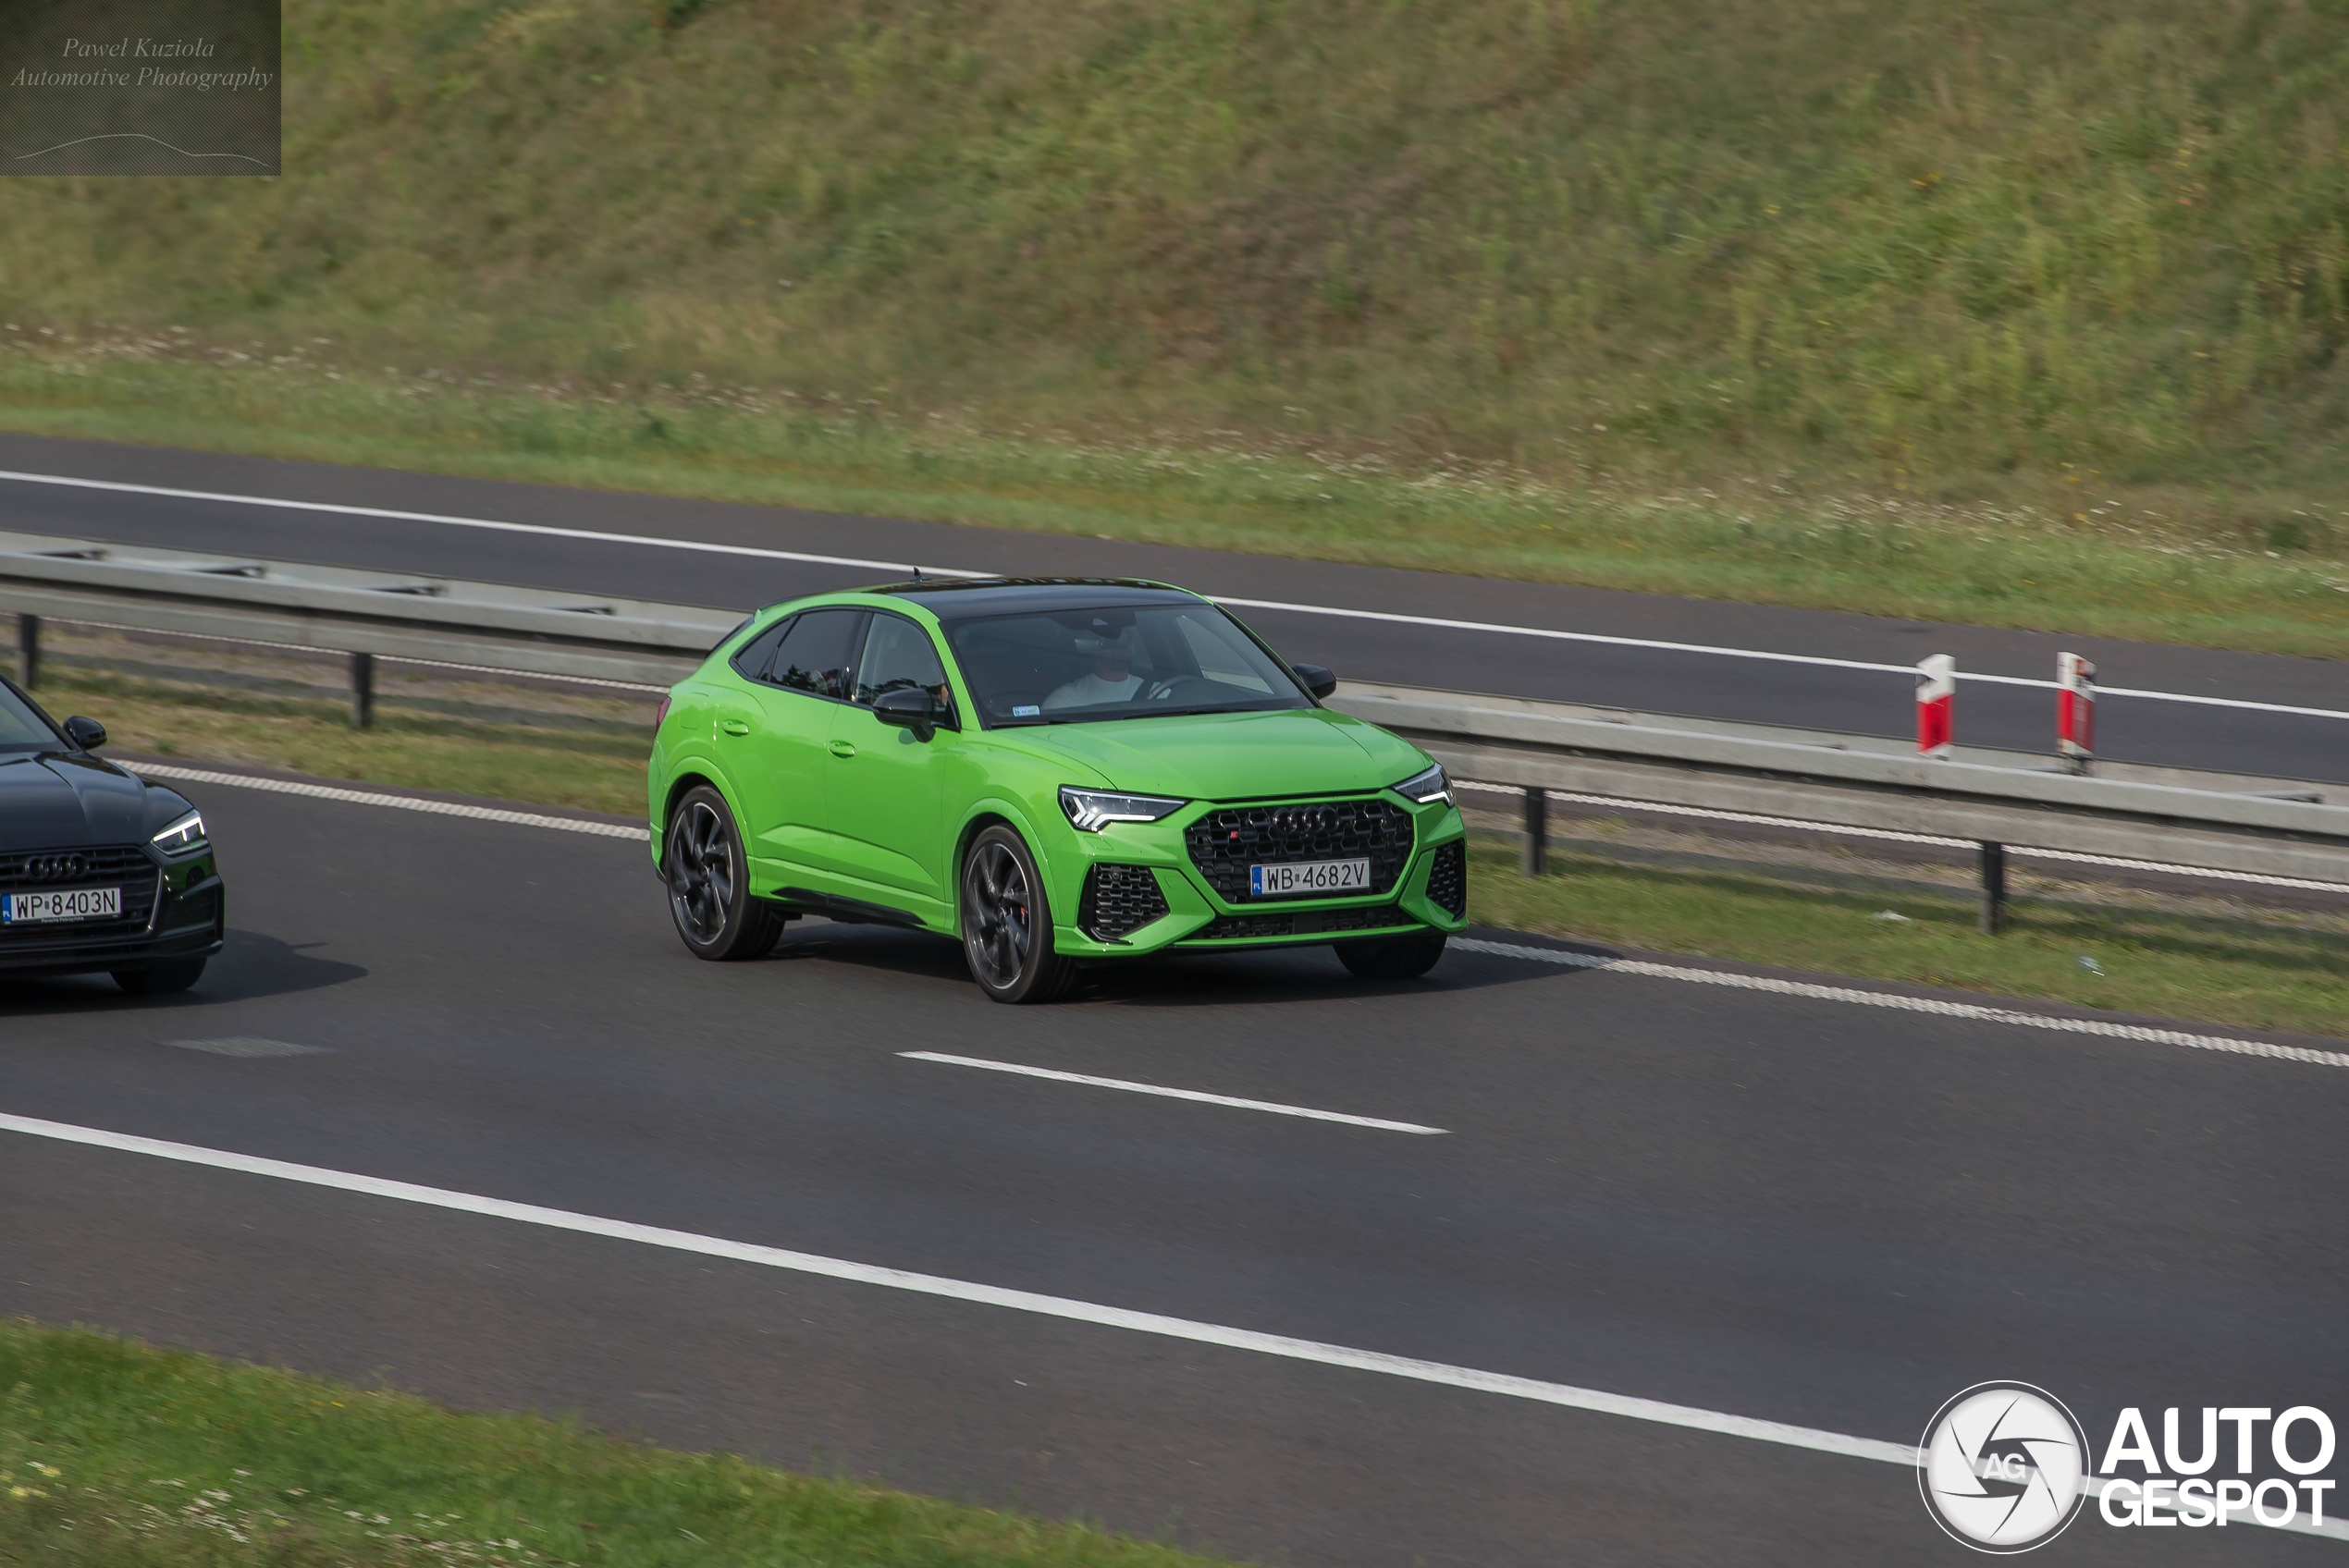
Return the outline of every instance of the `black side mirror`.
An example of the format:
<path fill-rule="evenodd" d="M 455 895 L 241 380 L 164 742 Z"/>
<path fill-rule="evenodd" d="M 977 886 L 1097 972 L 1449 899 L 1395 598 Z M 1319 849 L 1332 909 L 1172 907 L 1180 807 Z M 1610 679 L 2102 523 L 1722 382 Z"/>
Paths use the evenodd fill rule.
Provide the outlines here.
<path fill-rule="evenodd" d="M 1337 682 L 1334 673 L 1327 668 L 1310 664 L 1297 663 L 1291 667 L 1315 699 L 1327 698 L 1334 692 Z"/>
<path fill-rule="evenodd" d="M 77 749 L 87 752 L 93 751 L 105 744 L 107 737 L 105 728 L 96 720 L 84 717 L 76 716 L 66 718 L 61 727 L 66 737 Z"/>
<path fill-rule="evenodd" d="M 917 740 L 928 741 L 934 731 L 939 717 L 935 702 L 929 691 L 916 686 L 885 692 L 876 699 L 873 709 L 876 717 L 880 723 L 912 729 Z"/>

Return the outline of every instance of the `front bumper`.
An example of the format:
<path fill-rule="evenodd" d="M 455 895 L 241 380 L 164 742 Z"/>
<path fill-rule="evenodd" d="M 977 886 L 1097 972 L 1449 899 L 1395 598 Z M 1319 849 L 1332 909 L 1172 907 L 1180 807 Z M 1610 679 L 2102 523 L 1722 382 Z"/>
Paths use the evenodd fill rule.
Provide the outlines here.
<path fill-rule="evenodd" d="M 1465 827 L 1450 802 L 1414 803 L 1389 790 L 1375 794 L 1257 802 L 1194 802 L 1158 824 L 1112 824 L 1097 833 L 1079 833 L 1064 821 L 1055 824 L 1050 874 L 1057 953 L 1073 958 L 1130 957 L 1171 949 L 1197 951 L 1320 944 L 1350 937 L 1465 928 Z M 1192 854 L 1187 833 L 1210 814 L 1259 806 L 1283 808 L 1356 804 L 1373 798 L 1408 815 L 1410 846 L 1391 884 L 1373 893 L 1337 898 L 1248 897 L 1243 889 L 1220 890 Z M 1164 910 L 1136 928 L 1121 929 L 1138 907 L 1149 913 L 1149 891 L 1127 866 L 1147 874 Z"/>
<path fill-rule="evenodd" d="M 82 925 L 68 924 L 13 926 L 0 923 L 0 977 L 19 978 L 133 970 L 218 953 L 225 940 L 225 888 L 209 850 L 179 862 L 158 862 L 135 883 L 125 880 L 126 919 Z"/>

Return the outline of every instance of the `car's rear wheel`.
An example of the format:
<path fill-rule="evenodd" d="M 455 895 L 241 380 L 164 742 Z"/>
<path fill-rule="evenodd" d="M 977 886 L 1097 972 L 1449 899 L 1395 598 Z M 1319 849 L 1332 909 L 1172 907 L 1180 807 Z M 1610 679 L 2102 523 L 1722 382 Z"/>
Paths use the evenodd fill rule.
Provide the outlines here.
<path fill-rule="evenodd" d="M 1054 952 L 1050 908 L 1033 857 L 1017 832 L 998 824 L 978 833 L 965 853 L 961 879 L 961 924 L 966 960 L 972 974 L 991 999 L 1007 1003 L 1051 1001 L 1064 992 L 1074 978 L 1076 965 Z"/>
<path fill-rule="evenodd" d="M 1440 931 L 1431 930 L 1403 935 L 1359 939 L 1334 944 L 1338 958 L 1354 975 L 1368 980 L 1396 980 L 1417 978 L 1430 971 L 1445 951 L 1447 935 Z"/>
<path fill-rule="evenodd" d="M 199 957 L 111 972 L 112 977 L 121 989 L 132 995 L 161 995 L 183 992 L 193 986 L 205 970 L 207 959 Z"/>
<path fill-rule="evenodd" d="M 671 815 L 662 858 L 673 922 L 683 943 L 697 957 L 711 961 L 753 960 L 771 950 L 784 925 L 781 912 L 749 893 L 748 860 L 734 819 L 723 797 L 708 786 L 697 786 L 681 799 Z"/>

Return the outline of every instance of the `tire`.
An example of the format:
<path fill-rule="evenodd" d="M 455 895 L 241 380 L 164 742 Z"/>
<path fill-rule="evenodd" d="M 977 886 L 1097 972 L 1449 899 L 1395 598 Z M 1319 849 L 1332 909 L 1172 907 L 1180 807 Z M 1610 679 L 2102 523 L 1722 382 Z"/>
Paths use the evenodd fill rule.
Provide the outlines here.
<path fill-rule="evenodd" d="M 1424 932 L 1334 943 L 1335 954 L 1351 973 L 1360 979 L 1385 981 L 1413 979 L 1426 974 L 1445 953 L 1447 938 L 1444 932 L 1430 930 Z"/>
<path fill-rule="evenodd" d="M 135 996 L 176 994 L 186 991 L 195 984 L 206 968 L 207 958 L 198 957 L 152 965 L 142 968 L 114 971 L 111 976 L 122 990 Z"/>
<path fill-rule="evenodd" d="M 1015 830 L 999 824 L 980 831 L 965 850 L 960 877 L 960 918 L 966 961 L 972 975 L 990 999 L 1002 1003 L 1050 1002 L 1064 993 L 1075 977 L 1076 964 L 1053 952 L 1052 916 L 1041 879 L 1030 851 Z"/>
<path fill-rule="evenodd" d="M 672 920 L 685 947 L 698 958 L 714 962 L 754 960 L 771 951 L 785 924 L 781 912 L 749 893 L 748 861 L 734 819 L 723 797 L 708 786 L 698 786 L 680 799 L 669 823 L 662 862 Z"/>

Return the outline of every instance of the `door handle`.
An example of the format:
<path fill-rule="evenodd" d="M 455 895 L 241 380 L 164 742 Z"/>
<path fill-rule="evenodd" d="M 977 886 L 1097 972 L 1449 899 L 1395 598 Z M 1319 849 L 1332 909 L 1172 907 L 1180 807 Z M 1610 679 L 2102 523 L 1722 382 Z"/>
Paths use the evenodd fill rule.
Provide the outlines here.
<path fill-rule="evenodd" d="M 750 733 L 751 726 L 747 723 L 740 720 L 729 719 L 722 721 L 721 728 L 726 734 L 733 736 L 745 736 Z"/>
<path fill-rule="evenodd" d="M 834 756 L 844 759 L 853 758 L 856 753 L 856 747 L 847 741 L 835 739 L 830 742 L 830 750 Z"/>

